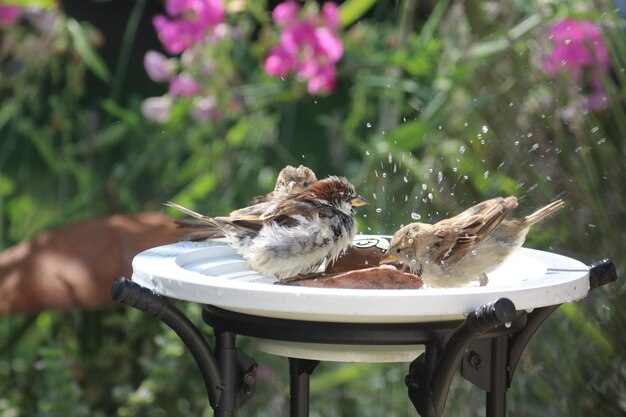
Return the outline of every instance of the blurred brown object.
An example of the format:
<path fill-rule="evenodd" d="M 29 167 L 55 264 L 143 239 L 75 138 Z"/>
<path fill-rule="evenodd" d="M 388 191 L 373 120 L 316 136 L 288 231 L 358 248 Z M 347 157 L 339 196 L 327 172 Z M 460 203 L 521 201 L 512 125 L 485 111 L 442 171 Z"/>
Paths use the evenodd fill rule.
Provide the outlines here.
<path fill-rule="evenodd" d="M 158 213 L 141 213 L 134 215 L 115 215 L 105 218 L 88 220 L 43 233 L 34 240 L 20 243 L 0 253 L 0 315 L 19 313 L 31 313 L 48 310 L 95 309 L 117 305 L 111 300 L 110 289 L 115 279 L 120 276 L 130 277 L 132 273 L 131 262 L 136 253 L 152 247 L 177 242 L 181 232 L 170 218 Z"/>

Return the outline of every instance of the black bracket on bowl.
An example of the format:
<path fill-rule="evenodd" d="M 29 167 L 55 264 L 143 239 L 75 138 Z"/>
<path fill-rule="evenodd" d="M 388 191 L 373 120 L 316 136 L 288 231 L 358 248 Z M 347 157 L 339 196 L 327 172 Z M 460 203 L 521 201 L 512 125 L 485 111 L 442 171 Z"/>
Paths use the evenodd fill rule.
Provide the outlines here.
<path fill-rule="evenodd" d="M 443 415 L 447 394 L 454 374 L 460 365 L 463 377 L 486 392 L 486 417 L 504 417 L 506 413 L 506 393 L 512 382 L 513 375 L 522 353 L 538 328 L 561 304 L 534 309 L 531 313 L 524 312 L 511 319 L 511 307 L 501 299 L 476 310 L 452 333 L 443 335 L 427 344 L 425 353 L 412 362 L 405 381 L 408 388 L 409 397 L 421 417 L 439 417 Z M 589 286 L 591 290 L 615 281 L 617 277 L 616 269 L 612 261 L 606 259 L 589 266 Z"/>
<path fill-rule="evenodd" d="M 257 363 L 250 357 L 235 346 L 236 334 L 215 328 L 215 353 L 209 346 L 206 340 L 197 328 L 183 313 L 160 296 L 148 289 L 121 276 L 113 284 L 111 292 L 113 300 L 137 309 L 161 320 L 176 333 L 186 346 L 192 355 L 200 371 L 204 381 L 209 401 L 216 417 L 229 417 L 234 415 L 234 411 L 254 395 L 256 387 L 256 379 Z"/>

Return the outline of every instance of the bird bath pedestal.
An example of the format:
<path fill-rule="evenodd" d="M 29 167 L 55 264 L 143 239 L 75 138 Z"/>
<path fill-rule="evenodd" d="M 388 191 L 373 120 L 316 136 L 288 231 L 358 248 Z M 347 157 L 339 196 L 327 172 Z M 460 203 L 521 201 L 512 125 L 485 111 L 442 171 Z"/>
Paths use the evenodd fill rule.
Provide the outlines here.
<path fill-rule="evenodd" d="M 308 417 L 310 375 L 320 361 L 381 362 L 410 362 L 406 383 L 410 399 L 421 417 L 442 416 L 449 387 L 459 366 L 462 376 L 486 392 L 486 417 L 506 416 L 506 393 L 521 355 L 536 330 L 560 304 L 584 299 L 589 290 L 616 280 L 616 271 L 611 261 L 605 260 L 589 266 L 570 258 L 551 253 L 521 248 L 490 275 L 488 286 L 441 289 L 352 289 L 299 287 L 276 285 L 274 278 L 263 276 L 248 269 L 243 260 L 224 241 L 218 239 L 199 243 L 184 242 L 154 248 L 138 254 L 133 261 L 133 280 L 118 279 L 112 289 L 113 299 L 159 318 L 177 333 L 192 354 L 203 377 L 214 416 L 232 416 L 255 392 L 257 363 L 236 346 L 236 335 L 252 336 L 261 351 L 289 358 L 290 386 L 290 416 Z M 179 310 L 167 303 L 166 297 L 203 304 L 203 320 L 214 328 L 215 346 L 212 350 L 203 335 Z M 355 243 L 374 240 L 386 241 L 385 236 L 357 236 Z"/>

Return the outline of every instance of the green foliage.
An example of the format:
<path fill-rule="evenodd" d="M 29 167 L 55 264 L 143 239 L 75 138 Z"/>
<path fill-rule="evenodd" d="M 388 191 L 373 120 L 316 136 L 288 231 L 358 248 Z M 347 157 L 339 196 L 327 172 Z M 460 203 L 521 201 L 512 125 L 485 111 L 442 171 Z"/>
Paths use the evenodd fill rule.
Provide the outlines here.
<path fill-rule="evenodd" d="M 359 213 L 360 231 L 389 234 L 408 221 L 436 221 L 482 199 L 500 195 L 516 194 L 525 213 L 560 196 L 568 208 L 532 231 L 525 245 L 567 254 L 588 263 L 610 256 L 624 275 L 625 152 L 626 122 L 626 46 L 623 21 L 614 15 L 611 2 L 505 2 L 501 1 L 431 2 L 403 1 L 398 4 L 354 0 L 343 3 L 341 10 L 345 56 L 339 65 L 338 89 L 328 96 L 310 97 L 297 79 L 273 80 L 262 72 L 262 60 L 277 37 L 267 10 L 257 2 L 231 2 L 230 22 L 240 29 L 239 39 L 226 42 L 208 52 L 218 65 L 210 83 L 219 100 L 221 117 L 202 123 L 189 119 L 190 100 L 176 101 L 171 119 L 161 126 L 143 118 L 140 102 L 159 88 L 133 95 L 121 92 L 135 29 L 131 21 L 115 67 L 98 56 L 99 32 L 58 12 L 56 26 L 44 33 L 26 21 L 10 28 L 1 28 L 0 87 L 0 247 L 7 247 L 53 226 L 119 211 L 161 210 L 163 201 L 172 200 L 208 213 L 224 213 L 247 202 L 251 196 L 268 192 L 283 165 L 305 163 L 321 177 L 331 173 L 347 175 L 371 204 Z M 116 311 L 53 313 L 5 318 L 0 330 L 0 416 L 118 416 L 211 415 L 202 382 L 193 362 L 173 333 L 154 319 L 130 309 Z M 522 360 L 509 395 L 509 416 L 615 416 L 623 414 L 626 401 L 626 316 L 621 307 L 625 301 L 623 279 L 608 290 L 598 290 L 582 302 L 562 307 L 539 331 Z M 312 378 L 312 415 L 414 415 L 402 386 L 407 364 L 322 364 Z M 610 106 L 594 113 L 583 105 L 580 89 L 567 77 L 548 77 L 540 68 L 547 46 L 547 26 L 553 21 L 571 16 L 595 18 L 604 30 L 613 70 L 603 80 Z M 240 345 L 260 362 L 258 394 L 239 415 L 262 416 L 288 415 L 286 360 L 257 352 L 251 340 L 240 338 Z M 483 400 L 469 383 L 457 380 L 449 396 L 447 415 L 481 415 Z M 198 306 L 179 305 L 210 337 L 210 328 L 201 324 Z M 94 95 L 92 78 L 109 83 L 111 93 L 104 97 Z"/>

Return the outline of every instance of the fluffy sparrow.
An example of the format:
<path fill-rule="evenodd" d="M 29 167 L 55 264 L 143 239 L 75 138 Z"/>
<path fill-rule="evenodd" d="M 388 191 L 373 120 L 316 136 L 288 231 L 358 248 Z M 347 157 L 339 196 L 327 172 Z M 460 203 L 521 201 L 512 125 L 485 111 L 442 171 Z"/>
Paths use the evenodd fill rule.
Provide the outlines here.
<path fill-rule="evenodd" d="M 305 190 L 311 184 L 317 181 L 315 173 L 308 167 L 301 165 L 296 168 L 290 165 L 288 165 L 279 172 L 273 191 L 261 196 L 254 197 L 249 203 L 250 206 L 275 199 L 284 197 L 290 194 L 299 193 Z M 218 231 L 208 229 L 206 222 L 196 219 L 178 219 L 175 221 L 179 228 L 186 228 L 201 229 L 187 234 L 180 237 L 181 240 L 194 241 L 198 241 L 224 236 Z"/>
<path fill-rule="evenodd" d="M 255 197 L 250 201 L 249 205 L 253 205 L 276 198 L 284 197 L 289 194 L 298 193 L 304 191 L 308 186 L 317 181 L 315 173 L 309 168 L 303 165 L 296 168 L 290 165 L 288 165 L 280 171 L 275 184 L 274 190 L 266 195 Z"/>
<path fill-rule="evenodd" d="M 263 274 L 275 276 L 280 279 L 316 271 L 325 260 L 332 262 L 351 244 L 356 232 L 356 223 L 353 216 L 355 208 L 366 204 L 365 200 L 356 193 L 354 186 L 344 178 L 332 176 L 313 183 L 302 192 L 279 197 L 234 211 L 229 216 L 210 218 L 173 203 L 165 204 L 204 222 L 210 230 L 223 234 L 234 249 L 244 257 L 250 267 Z"/>
<path fill-rule="evenodd" d="M 399 262 L 407 266 L 411 272 L 418 275 L 431 287 L 450 287 L 466 285 L 477 280 L 482 286 L 487 283 L 486 275 L 502 263 L 514 250 L 522 245 L 530 226 L 564 206 L 563 200 L 556 201 L 521 219 L 504 219 L 518 204 L 515 197 L 490 199 L 470 208 L 456 216 L 441 221 L 433 225 L 420 223 L 409 224 L 396 232 L 392 238 L 388 252 L 382 259 L 381 263 Z"/>

